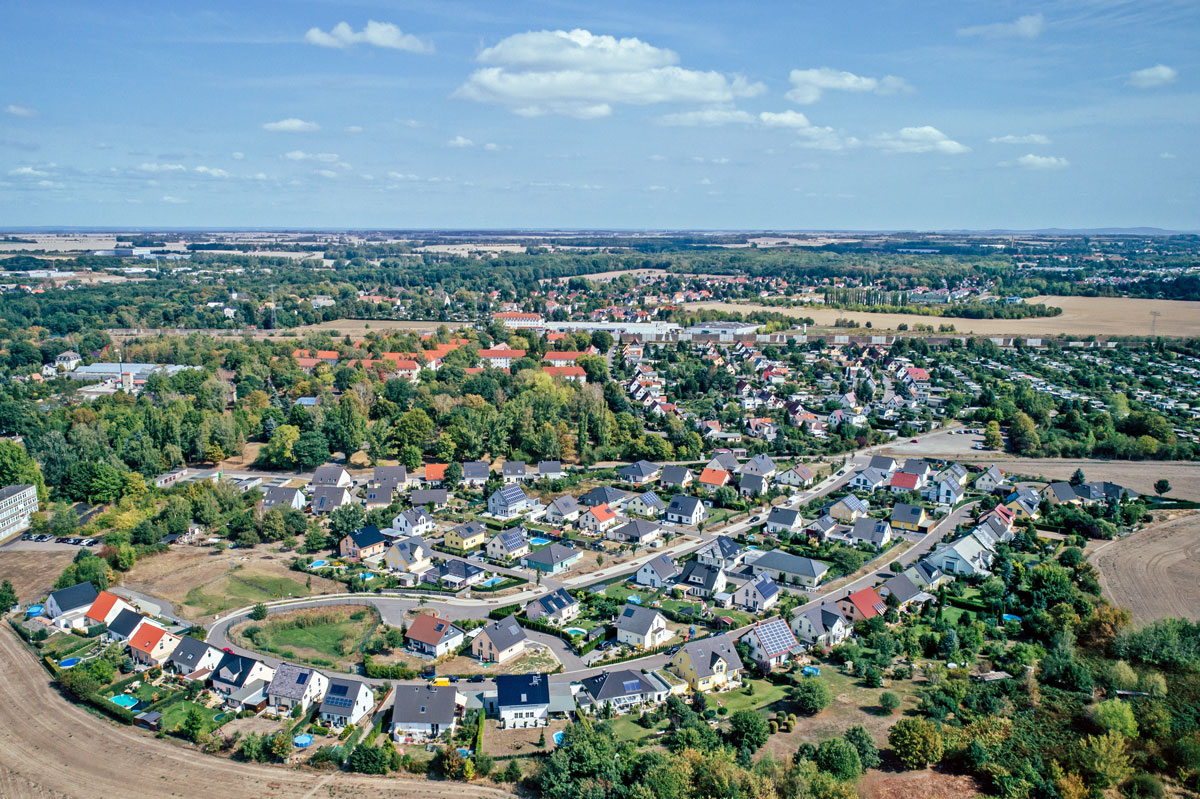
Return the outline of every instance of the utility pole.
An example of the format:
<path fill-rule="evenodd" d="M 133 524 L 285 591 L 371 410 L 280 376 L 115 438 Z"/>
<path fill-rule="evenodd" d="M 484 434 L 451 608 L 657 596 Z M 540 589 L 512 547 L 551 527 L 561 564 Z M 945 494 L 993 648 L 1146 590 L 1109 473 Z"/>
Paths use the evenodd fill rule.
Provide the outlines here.
<path fill-rule="evenodd" d="M 1151 337 L 1155 336 L 1157 320 L 1161 315 L 1160 311 L 1155 310 L 1150 312 L 1152 319 L 1151 329 L 1150 333 Z"/>

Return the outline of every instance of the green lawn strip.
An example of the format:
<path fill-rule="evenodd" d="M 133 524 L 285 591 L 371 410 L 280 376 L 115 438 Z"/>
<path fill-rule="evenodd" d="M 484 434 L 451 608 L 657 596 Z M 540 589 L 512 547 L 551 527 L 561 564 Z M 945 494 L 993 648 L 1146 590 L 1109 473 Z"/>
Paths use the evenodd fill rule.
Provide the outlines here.
<path fill-rule="evenodd" d="M 643 727 L 637 723 L 637 715 L 631 714 L 617 717 L 609 722 L 614 735 L 618 741 L 635 741 L 645 738 L 651 737 L 656 730 L 666 729 L 668 722 L 662 721 L 650 728 Z"/>
<path fill-rule="evenodd" d="M 710 694 L 710 707 L 726 707 L 730 713 L 744 709 L 766 710 L 773 704 L 783 699 L 786 693 L 786 688 L 782 685 L 777 685 L 765 680 L 752 679 L 748 683 L 754 686 L 754 695 L 747 695 L 745 687 L 740 688 L 726 693 Z"/>
<path fill-rule="evenodd" d="M 217 726 L 213 719 L 222 712 L 219 708 L 209 708 L 188 700 L 183 700 L 162 708 L 161 730 L 172 731 L 180 726 L 192 708 L 199 710 L 204 721 L 204 729 L 210 731 Z"/>

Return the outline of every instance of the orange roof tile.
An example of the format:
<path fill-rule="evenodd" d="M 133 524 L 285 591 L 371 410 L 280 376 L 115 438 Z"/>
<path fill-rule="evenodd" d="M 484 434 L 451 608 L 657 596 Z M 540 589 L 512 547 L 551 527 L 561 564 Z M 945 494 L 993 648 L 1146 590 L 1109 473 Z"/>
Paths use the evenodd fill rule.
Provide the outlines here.
<path fill-rule="evenodd" d="M 729 471 L 709 468 L 704 468 L 699 479 L 701 484 L 720 486 L 725 485 L 731 478 Z"/>
<path fill-rule="evenodd" d="M 154 649 L 165 635 L 167 635 L 166 631 L 155 625 L 148 623 L 142 623 L 136 630 L 134 636 L 130 638 L 129 643 L 130 647 L 147 654 L 152 654 Z"/>
<path fill-rule="evenodd" d="M 100 623 L 104 623 L 108 615 L 119 600 L 119 598 L 113 594 L 106 591 L 101 591 L 85 615 L 87 619 Z"/>
<path fill-rule="evenodd" d="M 425 465 L 425 479 L 430 481 L 437 480 L 439 481 L 444 479 L 446 469 L 449 464 L 435 463 Z"/>

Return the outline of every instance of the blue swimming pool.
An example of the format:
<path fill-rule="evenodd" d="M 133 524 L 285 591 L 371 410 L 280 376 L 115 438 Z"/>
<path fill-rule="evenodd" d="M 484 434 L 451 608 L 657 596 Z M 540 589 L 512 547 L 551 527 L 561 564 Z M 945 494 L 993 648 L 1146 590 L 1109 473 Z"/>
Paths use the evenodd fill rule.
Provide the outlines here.
<path fill-rule="evenodd" d="M 138 704 L 138 700 L 131 696 L 122 694 L 109 698 L 109 701 L 125 709 L 131 709 Z"/>
<path fill-rule="evenodd" d="M 587 631 L 585 629 L 576 627 L 569 627 L 564 629 L 564 631 L 572 635 L 586 635 Z"/>
<path fill-rule="evenodd" d="M 558 731 L 554 733 L 553 738 L 556 745 L 557 746 L 562 744 L 564 733 L 563 731 Z"/>
<path fill-rule="evenodd" d="M 313 740 L 312 736 L 308 734 L 294 735 L 293 744 L 298 748 L 304 748 L 310 746 Z"/>
<path fill-rule="evenodd" d="M 328 562 L 322 559 L 323 560 L 316 560 L 311 563 L 310 568 L 320 568 L 326 566 Z"/>
<path fill-rule="evenodd" d="M 61 668 L 70 668 L 76 665 L 80 662 L 80 658 L 71 657 L 60 661 L 59 666 Z"/>
<path fill-rule="evenodd" d="M 28 607 L 25 612 L 26 616 L 32 617 L 40 615 L 44 610 L 44 606 L 40 604 L 36 604 Z"/>
<path fill-rule="evenodd" d="M 545 545 L 551 543 L 551 540 L 543 537 L 535 537 L 530 540 L 530 544 L 534 546 L 540 546 Z"/>
<path fill-rule="evenodd" d="M 488 579 L 479 584 L 483 587 L 492 587 L 504 582 L 506 578 L 498 576 L 496 576 Z"/>

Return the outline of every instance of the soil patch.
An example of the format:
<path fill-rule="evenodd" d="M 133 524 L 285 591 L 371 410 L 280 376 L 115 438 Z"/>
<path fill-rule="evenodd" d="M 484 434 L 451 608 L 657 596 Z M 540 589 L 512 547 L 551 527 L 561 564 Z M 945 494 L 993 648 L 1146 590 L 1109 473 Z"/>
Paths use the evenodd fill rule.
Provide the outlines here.
<path fill-rule="evenodd" d="M 1189 512 L 1152 525 L 1123 538 L 1097 547 L 1090 559 L 1097 569 L 1104 596 L 1116 605 L 1129 609 L 1136 626 L 1143 626 L 1158 619 L 1170 617 L 1200 620 L 1200 513 Z"/>
<path fill-rule="evenodd" d="M 27 602 L 39 598 L 50 590 L 61 572 L 72 561 L 75 554 L 74 550 L 5 550 L 0 553 L 0 579 L 7 579 L 11 581 L 20 601 Z"/>

